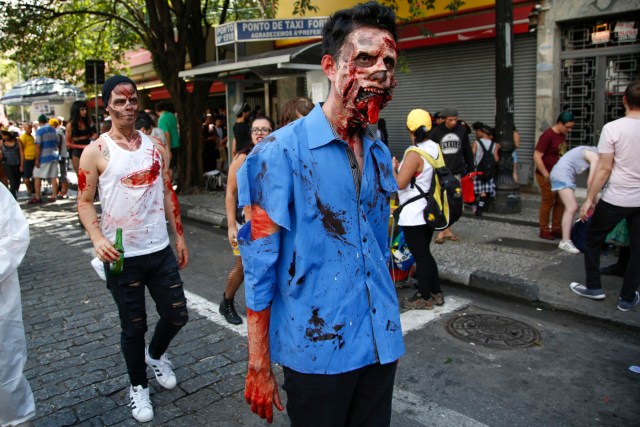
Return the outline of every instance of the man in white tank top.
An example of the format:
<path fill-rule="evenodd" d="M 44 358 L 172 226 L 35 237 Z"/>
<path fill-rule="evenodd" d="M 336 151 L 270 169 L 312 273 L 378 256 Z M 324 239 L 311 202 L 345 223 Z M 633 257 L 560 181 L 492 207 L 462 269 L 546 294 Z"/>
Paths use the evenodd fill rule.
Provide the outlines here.
<path fill-rule="evenodd" d="M 121 345 L 130 380 L 130 403 L 133 417 L 140 422 L 150 421 L 153 417 L 153 409 L 150 401 L 146 368 L 151 367 L 160 385 L 168 389 L 175 388 L 177 381 L 165 352 L 171 341 L 188 320 L 186 302 L 179 270 L 187 265 L 188 253 L 184 238 L 178 201 L 170 182 L 169 168 L 170 158 L 169 149 L 158 140 L 134 129 L 138 113 L 138 97 L 135 83 L 125 76 L 113 76 L 104 83 L 102 91 L 103 104 L 112 117 L 112 128 L 86 147 L 81 157 L 78 173 L 78 210 L 80 219 L 91 239 L 98 259 L 103 262 L 108 286 L 118 307 L 122 330 Z M 144 344 L 147 327 L 145 305 L 145 286 L 149 288 L 160 317 L 148 347 Z M 111 273 L 110 264 L 118 259 L 120 254 L 113 246 L 118 228 L 123 229 L 124 266 L 120 274 Z M 175 235 L 177 259 L 169 244 L 167 222 Z M 92 201 L 98 188 L 102 211 L 100 221 Z"/>

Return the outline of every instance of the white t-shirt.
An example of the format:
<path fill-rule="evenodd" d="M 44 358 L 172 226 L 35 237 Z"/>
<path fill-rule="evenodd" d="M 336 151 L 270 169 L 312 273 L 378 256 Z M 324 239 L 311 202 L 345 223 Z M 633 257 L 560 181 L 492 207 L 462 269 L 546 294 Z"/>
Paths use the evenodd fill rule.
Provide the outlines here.
<path fill-rule="evenodd" d="M 602 200 L 613 205 L 623 207 L 640 207 L 640 119 L 626 117 L 608 123 L 603 127 L 598 146 L 598 152 L 604 154 L 614 153 L 613 167 L 607 186 L 604 190 Z"/>
<path fill-rule="evenodd" d="M 422 214 L 427 205 L 427 198 L 421 198 L 410 203 L 403 207 L 398 221 L 398 225 L 403 226 L 414 226 L 427 224 Z M 421 188 L 424 193 L 428 193 L 430 189 L 433 173 L 433 168 L 425 159 L 421 157 L 423 171 L 415 177 L 415 183 Z M 416 187 L 410 184 L 403 189 L 398 191 L 398 197 L 401 205 L 412 198 L 421 194 Z M 439 153 L 437 143 L 431 140 L 427 140 L 415 145 L 425 151 L 437 160 Z M 404 157 L 402 162 L 399 167 L 400 171 L 404 162 Z"/>

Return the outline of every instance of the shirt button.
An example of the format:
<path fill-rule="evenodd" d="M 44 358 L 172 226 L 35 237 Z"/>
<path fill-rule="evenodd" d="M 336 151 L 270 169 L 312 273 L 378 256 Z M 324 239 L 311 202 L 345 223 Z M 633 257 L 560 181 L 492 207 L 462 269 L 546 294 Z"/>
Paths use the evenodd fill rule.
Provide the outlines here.
<path fill-rule="evenodd" d="M 366 243 L 367 242 L 367 238 L 365 237 L 362 239 L 363 243 Z"/>
<path fill-rule="evenodd" d="M 371 272 L 368 271 L 366 275 L 368 276 L 366 277 L 370 277 L 371 276 Z"/>

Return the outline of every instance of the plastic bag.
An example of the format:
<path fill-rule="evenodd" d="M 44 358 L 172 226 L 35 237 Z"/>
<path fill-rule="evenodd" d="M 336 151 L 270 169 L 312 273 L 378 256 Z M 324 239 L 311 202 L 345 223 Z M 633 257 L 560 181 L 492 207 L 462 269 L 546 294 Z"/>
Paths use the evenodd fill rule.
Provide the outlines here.
<path fill-rule="evenodd" d="M 411 268 L 415 261 L 413 256 L 410 251 L 404 237 L 402 230 L 400 230 L 398 234 L 394 240 L 391 247 L 391 269 L 395 269 L 405 271 L 407 271 Z"/>

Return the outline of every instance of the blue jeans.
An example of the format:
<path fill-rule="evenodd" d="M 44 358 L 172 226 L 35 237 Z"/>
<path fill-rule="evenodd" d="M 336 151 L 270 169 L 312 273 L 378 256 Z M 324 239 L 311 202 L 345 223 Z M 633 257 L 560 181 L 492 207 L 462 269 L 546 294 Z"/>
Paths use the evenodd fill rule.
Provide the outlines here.
<path fill-rule="evenodd" d="M 283 388 L 287 394 L 287 411 L 292 427 L 302 426 L 307 427 L 360 426 L 381 427 L 390 425 L 393 388 L 397 362 L 382 365 L 377 363 L 345 373 L 330 375 L 300 373 L 284 366 L 284 383 Z"/>
<path fill-rule="evenodd" d="M 606 237 L 622 219 L 626 218 L 629 230 L 630 248 L 631 253 L 624 278 L 620 297 L 626 301 L 633 301 L 640 284 L 640 207 L 621 207 L 613 205 L 601 200 L 596 206 L 587 232 L 586 245 L 584 252 L 584 256 L 586 275 L 586 285 L 588 289 L 601 289 L 600 262 L 600 256 L 601 248 L 605 241 Z"/>
<path fill-rule="evenodd" d="M 188 315 L 182 280 L 179 273 L 176 258 L 170 245 L 160 251 L 150 254 L 125 259 L 122 275 L 110 275 L 109 265 L 105 263 L 107 286 L 111 293 L 118 308 L 121 327 L 121 345 L 131 383 L 134 386 L 141 385 L 146 388 L 148 384 L 145 359 L 145 334 L 147 330 L 147 318 L 145 304 L 145 285 L 148 289 L 156 305 L 156 309 L 160 317 L 149 345 L 149 353 L 155 360 L 162 356 L 177 333 L 188 322 Z"/>

